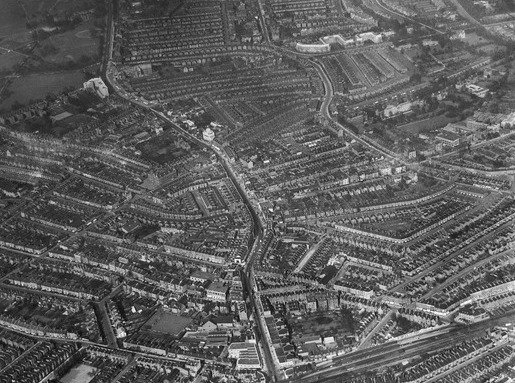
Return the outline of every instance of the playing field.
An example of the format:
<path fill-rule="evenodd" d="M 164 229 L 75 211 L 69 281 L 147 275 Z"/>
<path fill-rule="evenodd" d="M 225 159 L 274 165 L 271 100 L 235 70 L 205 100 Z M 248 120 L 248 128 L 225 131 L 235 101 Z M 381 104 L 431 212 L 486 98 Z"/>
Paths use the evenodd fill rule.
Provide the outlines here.
<path fill-rule="evenodd" d="M 416 121 L 402 125 L 398 126 L 395 128 L 398 132 L 409 133 L 416 135 L 420 133 L 425 133 L 433 131 L 442 127 L 450 123 L 455 121 L 455 119 L 447 117 L 443 115 L 439 115 L 427 119 Z"/>
<path fill-rule="evenodd" d="M 17 0 L 2 0 L 0 3 L 0 46 L 9 48 L 18 47 L 30 41 L 30 33 L 26 26 L 25 14 L 22 8 L 19 4 Z"/>
<path fill-rule="evenodd" d="M 56 47 L 59 51 L 54 54 L 44 57 L 45 61 L 56 63 L 71 61 L 79 62 L 82 56 L 97 57 L 99 52 L 99 41 L 98 37 L 93 37 L 90 30 L 95 28 L 91 23 L 81 23 L 78 27 L 73 30 L 51 36 L 42 44 L 49 43 Z"/>
<path fill-rule="evenodd" d="M 35 100 L 43 98 L 49 93 L 57 94 L 61 92 L 67 87 L 71 86 L 77 88 L 83 85 L 83 76 L 82 71 L 73 71 L 54 73 L 48 73 L 36 74 L 20 77 L 15 79 L 8 89 L 12 92 L 9 97 L 0 103 L 0 110 L 9 110 L 16 101 L 23 104 L 27 103 L 31 99 Z"/>
<path fill-rule="evenodd" d="M 10 72 L 18 62 L 21 62 L 25 56 L 21 53 L 13 51 L 9 51 L 4 48 L 0 48 L 0 73 L 5 72 Z"/>
<path fill-rule="evenodd" d="M 172 335 L 177 336 L 192 322 L 191 318 L 181 316 L 168 312 L 162 310 L 158 310 L 149 320 L 146 324 L 146 326 L 150 326 L 150 330 L 153 332 L 168 334 Z"/>

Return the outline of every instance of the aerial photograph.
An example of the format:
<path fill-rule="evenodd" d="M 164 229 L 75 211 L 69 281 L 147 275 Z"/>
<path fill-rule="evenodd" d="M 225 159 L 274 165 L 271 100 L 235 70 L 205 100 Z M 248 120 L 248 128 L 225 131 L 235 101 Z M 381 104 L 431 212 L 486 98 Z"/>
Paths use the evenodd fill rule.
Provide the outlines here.
<path fill-rule="evenodd" d="M 515 383 L 515 0 L 0 0 L 0 383 Z"/>

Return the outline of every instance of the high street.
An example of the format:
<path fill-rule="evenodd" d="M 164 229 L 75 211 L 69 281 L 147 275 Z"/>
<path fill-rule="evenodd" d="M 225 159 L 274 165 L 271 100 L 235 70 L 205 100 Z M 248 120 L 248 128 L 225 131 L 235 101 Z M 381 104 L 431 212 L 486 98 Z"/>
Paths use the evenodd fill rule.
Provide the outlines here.
<path fill-rule="evenodd" d="M 262 337 L 269 336 L 259 298 L 255 294 L 257 288 L 251 266 L 254 260 L 256 254 L 258 254 L 261 248 L 263 235 L 263 226 L 261 217 L 257 214 L 254 207 L 246 193 L 230 163 L 228 157 L 222 149 L 213 146 L 185 131 L 178 126 L 163 113 L 158 111 L 150 106 L 147 102 L 140 100 L 129 94 L 115 82 L 115 75 L 110 58 L 107 65 L 105 77 L 107 82 L 118 95 L 134 104 L 151 111 L 161 119 L 165 121 L 181 135 L 187 137 L 201 146 L 211 151 L 218 157 L 228 176 L 230 178 L 252 217 L 254 240 L 253 245 L 247 256 L 244 271 L 244 278 L 243 282 L 245 286 L 251 302 L 259 331 Z M 273 378 L 277 379 L 280 368 L 278 365 L 277 357 L 273 358 L 270 342 L 263 343 L 265 370 L 270 372 Z M 114 19 L 109 17 L 112 26 L 114 24 Z M 110 12 L 114 11 L 111 6 Z M 111 26 L 110 30 L 115 28 Z M 109 48 L 112 49 L 112 43 Z M 110 53 L 108 57 L 112 57 Z"/>

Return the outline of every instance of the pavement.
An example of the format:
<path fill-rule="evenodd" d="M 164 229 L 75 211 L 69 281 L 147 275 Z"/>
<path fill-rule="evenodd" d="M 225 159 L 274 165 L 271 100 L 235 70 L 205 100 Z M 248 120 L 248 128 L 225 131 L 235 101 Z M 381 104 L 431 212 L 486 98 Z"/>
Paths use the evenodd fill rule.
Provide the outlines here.
<path fill-rule="evenodd" d="M 302 269 L 309 261 L 315 253 L 325 241 L 327 235 L 323 235 L 319 242 L 315 244 L 312 248 L 307 251 L 306 253 L 302 258 L 292 273 L 299 273 Z"/>
<path fill-rule="evenodd" d="M 246 277 L 244 284 L 247 288 L 247 292 L 251 298 L 253 309 L 258 327 L 261 335 L 270 337 L 264 319 L 263 311 L 260 300 L 256 296 L 257 289 L 252 272 L 249 272 L 249 266 L 253 263 L 255 256 L 259 251 L 262 237 L 263 228 L 261 219 L 256 212 L 248 196 L 239 181 L 235 171 L 233 170 L 227 155 L 219 148 L 213 146 L 180 128 L 170 119 L 165 114 L 154 109 L 149 104 L 135 98 L 122 89 L 116 82 L 114 76 L 115 75 L 110 61 L 106 68 L 105 76 L 107 81 L 119 96 L 139 106 L 151 111 L 174 128 L 181 136 L 186 137 L 211 151 L 218 157 L 228 176 L 231 180 L 250 213 L 253 220 L 254 235 L 255 239 L 251 250 L 247 257 L 244 274 Z M 273 347 L 269 341 L 268 344 L 263 344 L 265 370 L 269 371 L 274 379 L 280 376 L 279 373 L 281 369 L 278 365 L 277 356 L 274 357 Z M 113 341 L 111 334 L 106 334 L 112 344 Z M 106 327 L 105 320 L 102 315 L 102 322 Z"/>

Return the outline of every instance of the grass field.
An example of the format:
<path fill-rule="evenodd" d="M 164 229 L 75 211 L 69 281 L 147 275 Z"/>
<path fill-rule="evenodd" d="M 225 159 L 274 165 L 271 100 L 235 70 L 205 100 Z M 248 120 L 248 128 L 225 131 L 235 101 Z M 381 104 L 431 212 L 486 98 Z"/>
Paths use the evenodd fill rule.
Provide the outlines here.
<path fill-rule="evenodd" d="M 19 0 L 22 4 L 27 13 L 28 18 L 32 21 L 37 20 L 44 20 L 46 14 L 48 13 L 59 16 L 71 14 L 76 11 L 81 11 L 93 8 L 96 0 Z"/>
<path fill-rule="evenodd" d="M 158 310 L 149 320 L 144 326 L 149 326 L 151 331 L 154 332 L 168 334 L 175 336 L 177 336 L 188 326 L 192 323 L 192 319 L 187 317 L 180 316 L 172 313 L 161 310 Z"/>
<path fill-rule="evenodd" d="M 84 55 L 90 57 L 94 57 L 98 55 L 99 39 L 91 36 L 90 31 L 92 24 L 86 23 L 81 23 L 76 29 L 59 34 L 50 36 L 46 41 L 58 48 L 58 52 L 54 54 L 45 57 L 45 61 L 56 63 L 60 63 L 68 61 L 78 61 Z"/>
<path fill-rule="evenodd" d="M 96 9 L 98 0 L 0 0 L 0 110 L 10 110 L 15 103 L 25 104 L 29 101 L 43 98 L 50 93 L 59 93 L 70 86 L 75 88 L 82 85 L 83 75 L 78 69 L 98 61 L 99 48 L 101 31 L 94 27 L 95 20 L 80 23 L 74 30 L 65 31 L 76 24 L 67 24 L 64 20 L 70 21 L 75 12 L 85 10 Z M 57 18 L 63 29 L 49 36 L 43 33 L 31 33 L 43 27 L 52 27 L 51 17 Z M 23 69 L 14 69 L 24 60 Z"/>
<path fill-rule="evenodd" d="M 61 0 L 20 0 L 29 17 L 29 18 L 33 18 L 37 16 L 44 15 L 46 11 L 54 8 Z"/>
<path fill-rule="evenodd" d="M 485 39 L 484 37 L 480 36 L 474 32 L 470 33 L 467 33 L 465 38 L 463 41 L 467 44 L 473 46 L 489 43 L 490 41 Z"/>
<path fill-rule="evenodd" d="M 440 129 L 449 123 L 455 121 L 455 119 L 447 117 L 444 115 L 439 115 L 426 119 L 412 122 L 407 124 L 401 125 L 396 127 L 395 130 L 399 132 L 412 134 L 417 135 L 421 133 L 425 133 Z"/>
<path fill-rule="evenodd" d="M 0 3 L 0 46 L 11 48 L 20 46 L 30 42 L 30 32 L 26 27 L 26 19 L 23 9 L 16 0 L 2 0 Z"/>
<path fill-rule="evenodd" d="M 9 110 L 16 101 L 23 104 L 32 99 L 42 99 L 49 93 L 59 93 L 69 86 L 78 87 L 82 86 L 83 80 L 83 75 L 81 71 L 68 71 L 70 72 L 48 73 L 36 74 L 15 78 L 9 89 L 13 92 L 9 97 L 0 103 L 0 110 Z"/>
<path fill-rule="evenodd" d="M 0 49 L 0 73 L 8 71 L 11 71 L 15 65 L 23 60 L 25 56 L 24 55 L 17 52 L 12 52 L 14 51 L 8 52 L 8 51 L 1 48 Z"/>

